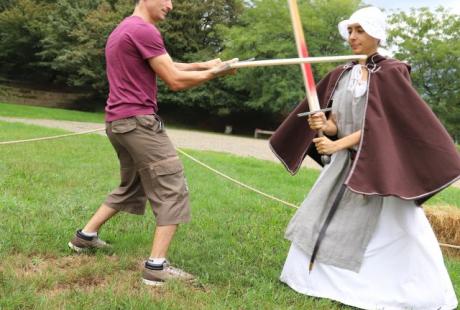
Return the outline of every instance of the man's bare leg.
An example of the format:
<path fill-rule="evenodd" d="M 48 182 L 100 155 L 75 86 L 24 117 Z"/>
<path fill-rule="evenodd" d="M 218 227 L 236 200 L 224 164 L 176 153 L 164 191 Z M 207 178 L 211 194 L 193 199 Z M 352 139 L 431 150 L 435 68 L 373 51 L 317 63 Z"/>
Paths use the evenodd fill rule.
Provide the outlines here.
<path fill-rule="evenodd" d="M 165 226 L 157 226 L 155 231 L 152 249 L 150 257 L 153 258 L 166 258 L 169 247 L 170 244 L 177 229 L 178 225 L 167 225 Z"/>
<path fill-rule="evenodd" d="M 152 249 L 151 256 L 145 265 L 142 278 L 144 284 L 155 286 L 160 285 L 169 280 L 176 279 L 186 281 L 191 281 L 195 279 L 194 276 L 180 269 L 165 264 L 168 250 L 170 244 L 177 229 L 178 225 L 168 225 L 164 226 L 157 226 L 155 231 Z"/>
<path fill-rule="evenodd" d="M 105 248 L 109 246 L 106 242 L 98 238 L 98 231 L 101 226 L 109 219 L 115 215 L 118 211 L 103 204 L 102 204 L 83 229 L 77 231 L 74 237 L 68 244 L 71 249 L 77 252 L 81 252 L 88 249 Z"/>
<path fill-rule="evenodd" d="M 104 204 L 102 204 L 83 229 L 83 232 L 87 233 L 91 233 L 98 232 L 99 228 L 108 220 L 112 217 L 119 212 L 119 211 L 109 207 Z"/>

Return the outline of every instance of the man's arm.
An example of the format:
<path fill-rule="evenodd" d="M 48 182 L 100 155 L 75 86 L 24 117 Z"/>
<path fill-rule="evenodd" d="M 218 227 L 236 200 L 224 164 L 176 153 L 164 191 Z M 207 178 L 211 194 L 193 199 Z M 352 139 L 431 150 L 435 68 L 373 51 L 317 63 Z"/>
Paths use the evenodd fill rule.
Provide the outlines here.
<path fill-rule="evenodd" d="M 187 67 L 186 64 L 174 63 L 169 54 L 164 54 L 148 60 L 151 67 L 156 73 L 168 86 L 171 90 L 175 91 L 184 90 L 199 85 L 216 77 L 234 73 L 234 70 L 227 70 L 218 74 L 215 73 L 218 68 L 225 66 L 225 62 L 217 66 L 212 67 L 212 69 L 187 71 L 178 69 L 178 67 Z M 193 66 L 193 63 L 188 65 Z"/>
<path fill-rule="evenodd" d="M 174 62 L 175 67 L 179 70 L 184 71 L 199 71 L 211 69 L 218 65 L 222 63 L 222 62 L 219 57 L 216 59 L 211 60 L 204 62 L 188 63 L 184 63 Z"/>

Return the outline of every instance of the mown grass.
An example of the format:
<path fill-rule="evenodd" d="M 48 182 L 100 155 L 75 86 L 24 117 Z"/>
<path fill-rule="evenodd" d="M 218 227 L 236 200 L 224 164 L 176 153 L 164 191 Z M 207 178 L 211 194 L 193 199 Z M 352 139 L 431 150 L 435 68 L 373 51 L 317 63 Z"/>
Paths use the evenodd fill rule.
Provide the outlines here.
<path fill-rule="evenodd" d="M 95 122 L 104 123 L 104 113 L 100 112 L 90 112 L 74 111 L 56 108 L 49 108 L 33 106 L 4 103 L 0 103 L 0 116 L 10 117 L 31 118 L 43 119 L 64 120 L 74 121 L 89 122 Z"/>
<path fill-rule="evenodd" d="M 285 227 L 295 210 L 246 191 L 211 173 L 183 157 L 190 188 L 193 213 L 193 222 L 181 227 L 171 247 L 170 258 L 173 262 L 198 276 L 202 286 L 193 287 L 179 283 L 172 283 L 160 289 L 153 289 L 140 284 L 140 264 L 149 252 L 154 221 L 150 211 L 143 217 L 124 215 L 117 216 L 103 228 L 100 234 L 114 245 L 113 250 L 89 255 L 72 255 L 66 245 L 76 229 L 83 225 L 118 181 L 118 166 L 116 156 L 106 138 L 97 134 L 50 141 L 16 145 L 0 146 L 0 215 L 0 289 L 0 308 L 125 309 L 145 309 L 149 308 L 174 309 L 350 309 L 334 302 L 311 298 L 295 293 L 277 280 L 290 244 L 283 237 Z M 296 204 L 300 203 L 318 175 L 317 171 L 303 170 L 295 177 L 289 176 L 279 164 L 212 152 L 188 151 L 189 153 L 229 174 L 278 197 Z M 0 122 L 0 141 L 19 139 L 58 134 L 62 131 L 20 124 Z M 446 263 L 458 296 L 460 296 L 460 262 L 449 258 Z M 437 203 L 459 205 L 458 190 L 452 189 L 439 195 Z"/>
<path fill-rule="evenodd" d="M 100 112 L 87 112 L 55 108 L 51 108 L 5 103 L 0 103 L 0 116 L 35 119 L 47 119 L 69 121 L 74 121 L 98 123 L 104 123 L 104 113 Z M 181 129 L 192 129 L 195 131 L 201 131 L 205 132 L 206 130 L 189 125 L 172 122 L 167 122 L 168 128 Z"/>
<path fill-rule="evenodd" d="M 180 229 L 170 251 L 170 258 L 174 263 L 199 276 L 203 287 L 191 287 L 176 282 L 161 289 L 153 289 L 140 285 L 140 263 L 149 253 L 154 222 L 150 211 L 143 217 L 120 215 L 103 227 L 102 236 L 113 243 L 114 251 L 107 253 L 97 253 L 93 256 L 73 256 L 65 246 L 73 234 L 88 218 L 118 181 L 117 160 L 107 139 L 96 134 L 47 142 L 5 146 L 1 148 L 2 160 L 0 164 L 0 210 L 2 217 L 0 232 L 5 237 L 0 239 L 0 308 L 90 308 L 94 309 L 133 308 L 137 309 L 157 307 L 162 309 L 195 308 L 223 309 L 232 308 L 292 308 L 339 309 L 340 305 L 329 301 L 305 298 L 277 281 L 289 244 L 283 238 L 284 228 L 294 210 L 272 202 L 234 186 L 184 158 L 191 194 L 194 220 Z M 267 192 L 276 189 L 283 199 L 299 203 L 314 178 L 304 171 L 294 179 L 284 173 L 279 165 L 214 153 L 191 152 L 214 165 L 224 169 L 235 166 L 250 181 L 256 174 Z M 24 125 L 0 123 L 0 141 L 56 134 L 61 131 Z"/>

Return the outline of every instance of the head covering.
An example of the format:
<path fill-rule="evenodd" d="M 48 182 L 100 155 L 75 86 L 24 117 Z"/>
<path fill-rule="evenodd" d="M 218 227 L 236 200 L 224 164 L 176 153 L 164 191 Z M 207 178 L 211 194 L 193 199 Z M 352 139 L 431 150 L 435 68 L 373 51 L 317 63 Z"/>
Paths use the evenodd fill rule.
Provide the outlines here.
<path fill-rule="evenodd" d="M 367 7 L 359 10 L 352 14 L 350 18 L 339 23 L 338 28 L 341 35 L 347 41 L 349 36 L 348 30 L 348 26 L 354 24 L 359 24 L 364 30 L 368 34 L 372 37 L 380 40 L 380 45 L 386 45 L 386 41 L 387 35 L 386 31 L 387 27 L 386 18 L 382 11 L 375 7 Z"/>

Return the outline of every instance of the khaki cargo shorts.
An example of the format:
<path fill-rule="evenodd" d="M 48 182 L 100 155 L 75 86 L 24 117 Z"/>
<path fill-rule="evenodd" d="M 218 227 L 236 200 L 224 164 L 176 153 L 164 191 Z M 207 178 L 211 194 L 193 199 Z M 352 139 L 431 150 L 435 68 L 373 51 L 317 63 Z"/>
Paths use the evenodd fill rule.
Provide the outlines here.
<path fill-rule="evenodd" d="M 117 210 L 140 215 L 145 213 L 146 200 L 149 200 L 158 225 L 160 226 L 184 223 L 190 221 L 190 211 L 188 190 L 184 174 L 184 169 L 175 149 L 163 128 L 161 119 L 155 115 L 141 115 L 106 123 L 106 133 L 116 152 L 119 159 L 121 179 L 120 185 L 106 198 L 105 205 Z"/>

